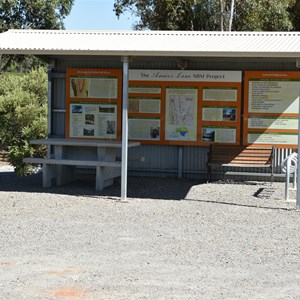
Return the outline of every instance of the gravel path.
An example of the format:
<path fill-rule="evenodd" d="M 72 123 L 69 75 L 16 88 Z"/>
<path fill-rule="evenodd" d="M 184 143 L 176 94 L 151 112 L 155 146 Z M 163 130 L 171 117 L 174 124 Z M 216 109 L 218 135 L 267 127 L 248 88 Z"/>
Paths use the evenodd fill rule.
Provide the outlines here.
<path fill-rule="evenodd" d="M 109 299 L 293 299 L 300 299 L 300 212 L 295 211 L 295 202 L 284 202 L 284 184 L 249 182 L 243 184 L 223 183 L 202 184 L 197 181 L 155 178 L 128 178 L 128 202 L 119 202 L 120 182 L 100 193 L 93 191 L 94 181 L 78 182 L 69 186 L 46 189 L 41 189 L 41 174 L 20 178 L 16 177 L 9 167 L 0 167 L 0 299 Z"/>

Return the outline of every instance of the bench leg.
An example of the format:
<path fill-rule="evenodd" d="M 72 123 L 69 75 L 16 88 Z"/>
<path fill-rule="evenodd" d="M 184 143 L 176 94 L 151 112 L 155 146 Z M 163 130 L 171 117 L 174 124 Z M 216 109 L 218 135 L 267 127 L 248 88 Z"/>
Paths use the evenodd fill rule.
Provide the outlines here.
<path fill-rule="evenodd" d="M 103 167 L 98 166 L 97 168 L 96 166 L 96 183 L 95 190 L 98 191 L 102 191 L 104 188 L 104 180 Z"/>
<path fill-rule="evenodd" d="M 55 176 L 55 166 L 46 164 L 43 164 L 43 188 L 48 188 L 52 186 L 52 178 L 56 177 Z"/>

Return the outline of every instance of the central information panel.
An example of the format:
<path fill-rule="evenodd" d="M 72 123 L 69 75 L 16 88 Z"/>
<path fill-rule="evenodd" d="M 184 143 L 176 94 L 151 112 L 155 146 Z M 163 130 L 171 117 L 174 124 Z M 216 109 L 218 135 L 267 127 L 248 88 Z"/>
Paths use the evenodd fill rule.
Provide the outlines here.
<path fill-rule="evenodd" d="M 149 143 L 185 145 L 207 145 L 211 143 L 240 144 L 241 86 L 241 71 L 195 71 L 153 70 L 129 70 L 129 139 Z"/>

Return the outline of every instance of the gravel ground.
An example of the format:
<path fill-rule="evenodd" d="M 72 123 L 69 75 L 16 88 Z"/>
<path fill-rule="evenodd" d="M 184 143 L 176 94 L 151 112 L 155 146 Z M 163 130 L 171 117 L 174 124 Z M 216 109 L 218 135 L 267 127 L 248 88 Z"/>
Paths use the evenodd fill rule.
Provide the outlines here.
<path fill-rule="evenodd" d="M 120 201 L 120 181 L 100 193 L 93 191 L 95 181 L 81 181 L 62 187 L 41 189 L 41 174 L 20 178 L 16 177 L 9 166 L 1 166 L 0 171 L 0 299 L 152 299 L 300 299 L 300 212 L 295 210 L 295 202 L 284 202 L 284 184 L 251 182 L 239 183 L 200 183 L 196 181 L 165 178 L 144 178 L 130 177 L 128 181 L 128 202 Z M 291 198 L 295 198 L 295 192 L 291 192 Z"/>

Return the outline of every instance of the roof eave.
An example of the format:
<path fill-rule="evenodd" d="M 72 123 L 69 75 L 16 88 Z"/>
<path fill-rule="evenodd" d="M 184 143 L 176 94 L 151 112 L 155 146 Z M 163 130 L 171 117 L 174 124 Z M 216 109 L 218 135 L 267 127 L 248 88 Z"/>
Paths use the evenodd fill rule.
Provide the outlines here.
<path fill-rule="evenodd" d="M 35 49 L 0 49 L 0 54 L 17 55 L 43 55 L 52 56 L 56 55 L 85 56 L 89 55 L 94 56 L 152 56 L 150 57 L 157 56 L 165 57 L 163 56 L 174 57 L 182 56 L 189 57 L 270 57 L 275 58 L 273 57 L 285 58 L 300 57 L 300 52 L 234 52 L 223 52 L 201 51 L 131 51 L 133 50 L 125 51 L 121 51 L 109 50 L 105 51 L 91 50 L 57 50 Z"/>

